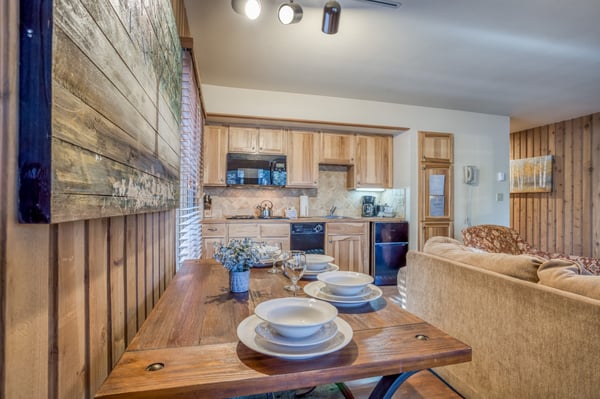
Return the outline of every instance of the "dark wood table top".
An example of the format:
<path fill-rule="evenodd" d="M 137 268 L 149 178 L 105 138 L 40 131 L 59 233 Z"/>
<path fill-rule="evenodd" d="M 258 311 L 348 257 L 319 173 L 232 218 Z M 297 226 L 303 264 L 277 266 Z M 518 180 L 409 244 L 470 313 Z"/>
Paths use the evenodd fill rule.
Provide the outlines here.
<path fill-rule="evenodd" d="M 382 287 L 384 296 L 363 306 L 339 309 L 339 316 L 353 328 L 353 339 L 346 347 L 330 354 L 306 360 L 285 360 L 257 353 L 240 342 L 236 334 L 237 325 L 254 312 L 256 305 L 266 300 L 293 295 L 282 287 L 290 282 L 280 274 L 269 274 L 266 269 L 252 269 L 249 293 L 233 294 L 228 291 L 228 273 L 220 264 L 210 260 L 185 262 L 117 364 L 96 394 L 96 398 L 127 398 L 226 397 L 278 391 L 376 376 L 388 375 L 464 362 L 471 360 L 471 348 L 401 308 L 396 286 Z M 148 366 L 159 363 L 165 366 L 159 370 L 147 371 Z M 426 335 L 428 340 L 417 339 L 416 335 Z"/>

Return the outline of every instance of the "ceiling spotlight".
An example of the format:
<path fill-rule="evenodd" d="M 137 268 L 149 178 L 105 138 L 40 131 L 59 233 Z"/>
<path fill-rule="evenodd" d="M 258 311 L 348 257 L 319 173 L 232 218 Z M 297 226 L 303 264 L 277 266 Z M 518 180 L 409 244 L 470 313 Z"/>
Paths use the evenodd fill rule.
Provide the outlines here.
<path fill-rule="evenodd" d="M 292 0 L 288 3 L 285 3 L 280 6 L 278 13 L 278 17 L 280 22 L 285 25 L 299 22 L 303 16 L 303 10 L 299 4 L 294 4 Z"/>
<path fill-rule="evenodd" d="M 323 33 L 329 34 L 333 34 L 337 33 L 339 25 L 341 10 L 340 4 L 336 1 L 330 1 L 325 4 L 324 8 L 322 28 Z"/>
<path fill-rule="evenodd" d="M 238 13 L 245 16 L 251 20 L 255 20 L 260 15 L 261 9 L 261 5 L 260 0 L 232 0 L 231 4 L 233 9 Z"/>

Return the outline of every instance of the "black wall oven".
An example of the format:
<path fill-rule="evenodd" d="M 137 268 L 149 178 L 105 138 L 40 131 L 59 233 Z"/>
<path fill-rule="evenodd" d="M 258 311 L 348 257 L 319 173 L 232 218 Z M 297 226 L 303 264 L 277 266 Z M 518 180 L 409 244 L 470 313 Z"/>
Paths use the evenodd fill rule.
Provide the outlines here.
<path fill-rule="evenodd" d="M 318 222 L 299 222 L 290 224 L 290 250 L 301 250 L 311 254 L 324 254 L 325 236 L 325 224 Z"/>

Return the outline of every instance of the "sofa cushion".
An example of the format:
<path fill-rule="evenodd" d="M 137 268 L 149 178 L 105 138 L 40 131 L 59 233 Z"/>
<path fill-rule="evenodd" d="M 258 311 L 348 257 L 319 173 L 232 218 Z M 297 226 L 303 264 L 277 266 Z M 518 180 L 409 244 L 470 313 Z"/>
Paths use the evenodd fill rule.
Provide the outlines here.
<path fill-rule="evenodd" d="M 538 275 L 537 273 L 538 267 L 546 260 L 535 256 L 527 255 L 516 255 L 500 253 L 475 252 L 472 248 L 463 245 L 458 241 L 448 237 L 433 237 L 424 244 L 423 252 L 458 261 L 473 266 L 482 268 L 513 277 L 532 282 L 538 282 Z"/>
<path fill-rule="evenodd" d="M 554 259 L 543 263 L 538 269 L 538 275 L 540 284 L 592 298 L 600 300 L 600 276 L 592 275 L 586 273 L 581 265 L 568 260 L 560 259 Z"/>

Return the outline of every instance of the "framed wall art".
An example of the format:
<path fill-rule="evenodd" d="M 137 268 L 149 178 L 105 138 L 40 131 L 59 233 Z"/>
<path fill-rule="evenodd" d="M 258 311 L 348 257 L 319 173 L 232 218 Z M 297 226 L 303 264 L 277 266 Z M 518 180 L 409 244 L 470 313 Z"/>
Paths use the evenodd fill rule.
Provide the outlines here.
<path fill-rule="evenodd" d="M 510 193 L 529 193 L 552 192 L 552 181 L 553 159 L 551 155 L 537 157 L 513 160 L 510 161 Z"/>

